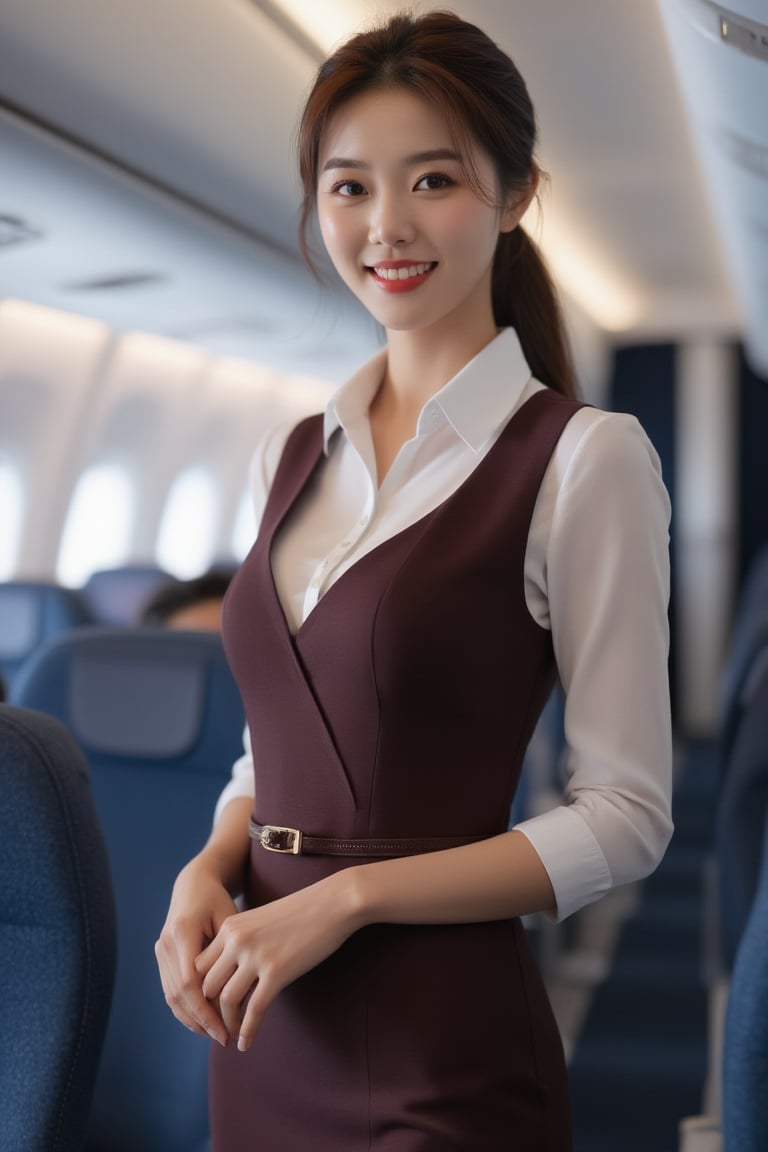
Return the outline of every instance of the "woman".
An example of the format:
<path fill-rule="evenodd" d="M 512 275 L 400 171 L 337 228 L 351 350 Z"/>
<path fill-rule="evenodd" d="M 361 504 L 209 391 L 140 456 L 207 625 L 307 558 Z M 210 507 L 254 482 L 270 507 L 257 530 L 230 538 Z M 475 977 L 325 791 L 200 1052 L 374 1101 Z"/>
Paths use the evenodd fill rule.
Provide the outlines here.
<path fill-rule="evenodd" d="M 656 867 L 670 837 L 670 724 L 666 677 L 667 501 L 655 455 L 635 420 L 578 405 L 555 297 L 537 251 L 518 225 L 537 188 L 534 115 L 524 83 L 511 62 L 480 30 L 447 13 L 400 17 L 343 45 L 321 68 L 303 114 L 300 142 L 305 227 L 315 208 L 326 249 L 343 280 L 386 330 L 386 347 L 337 392 L 326 412 L 265 445 L 256 468 L 257 499 L 263 508 L 259 538 L 230 589 L 224 612 L 225 642 L 245 703 L 252 744 L 221 801 L 210 841 L 178 878 L 157 950 L 166 997 L 181 1022 L 213 1037 L 211 1108 L 214 1152 L 298 1152 L 564 1151 L 571 1146 L 566 1077 L 559 1035 L 518 918 L 539 910 L 561 917 Z M 524 750 L 557 671 L 565 691 L 570 760 L 567 804 L 507 831 L 507 818 Z"/>

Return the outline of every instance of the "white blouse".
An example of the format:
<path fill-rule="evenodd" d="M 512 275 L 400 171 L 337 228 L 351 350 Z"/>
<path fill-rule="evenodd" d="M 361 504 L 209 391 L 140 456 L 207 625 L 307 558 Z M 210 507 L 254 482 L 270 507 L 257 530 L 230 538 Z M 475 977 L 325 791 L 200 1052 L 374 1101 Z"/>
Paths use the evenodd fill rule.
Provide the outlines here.
<path fill-rule="evenodd" d="M 525 556 L 525 593 L 528 610 L 541 627 L 551 629 L 558 672 L 566 697 L 567 781 L 563 804 L 516 825 L 540 856 L 555 890 L 558 920 L 595 900 L 614 886 L 644 877 L 658 865 L 670 838 L 672 741 L 668 682 L 669 502 L 657 455 L 635 417 L 583 407 L 568 423 L 549 462 L 536 503 Z M 544 385 L 532 378 L 514 329 L 506 329 L 423 406 L 414 438 L 404 444 L 380 487 L 367 411 L 384 373 L 386 350 L 382 350 L 333 395 L 324 414 L 327 462 L 310 494 L 296 508 L 273 546 L 273 573 L 290 628 L 297 629 L 329 587 L 363 555 L 434 509 L 470 475 L 518 408 Z M 258 523 L 289 427 L 282 427 L 268 435 L 253 460 L 251 482 Z M 219 800 L 216 813 L 233 797 L 254 795 L 253 764 L 247 729 L 244 752 Z"/>

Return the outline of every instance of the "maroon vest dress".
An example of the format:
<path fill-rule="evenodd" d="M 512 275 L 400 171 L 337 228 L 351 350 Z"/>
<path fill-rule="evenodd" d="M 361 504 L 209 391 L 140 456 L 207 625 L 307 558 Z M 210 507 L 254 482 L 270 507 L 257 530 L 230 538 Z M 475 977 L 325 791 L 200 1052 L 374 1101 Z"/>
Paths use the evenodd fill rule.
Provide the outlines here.
<path fill-rule="evenodd" d="M 524 599 L 524 555 L 536 497 L 553 448 L 577 405 L 546 389 L 525 403 L 469 478 L 437 508 L 360 559 L 330 587 L 294 636 L 290 633 L 274 584 L 269 557 L 273 538 L 324 464 L 321 417 L 302 421 L 286 443 L 257 541 L 231 585 L 224 610 L 223 639 L 242 694 L 253 744 L 256 821 L 341 839 L 486 837 L 504 832 L 525 749 L 554 678 L 551 635 L 532 620 Z M 212 1046 L 211 1085 L 212 1152 L 568 1152 L 571 1146 L 566 1070 L 558 1030 L 519 919 L 472 924 L 425 926 L 373 925 L 355 934 L 330 958 L 285 989 L 270 1007 L 249 1053 Z M 364 858 L 278 854 L 253 841 L 247 898 L 252 906 L 278 898 Z"/>

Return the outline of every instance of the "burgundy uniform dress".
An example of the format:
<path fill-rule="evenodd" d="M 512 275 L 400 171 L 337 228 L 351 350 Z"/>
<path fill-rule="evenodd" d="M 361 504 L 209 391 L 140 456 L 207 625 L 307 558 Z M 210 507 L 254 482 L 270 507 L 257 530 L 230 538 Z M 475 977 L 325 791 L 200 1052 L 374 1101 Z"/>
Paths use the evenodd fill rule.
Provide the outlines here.
<path fill-rule="evenodd" d="M 329 588 L 294 636 L 289 630 L 272 577 L 270 554 L 273 537 L 324 467 L 322 417 L 306 419 L 290 436 L 274 480 L 257 541 L 232 584 L 224 611 L 224 642 L 245 703 L 255 766 L 255 821 L 346 840 L 488 837 L 505 831 L 524 751 L 554 678 L 551 635 L 532 620 L 526 606 L 523 581 L 526 541 L 540 483 L 556 442 L 577 405 L 546 389 L 525 402 L 469 478 L 437 508 L 360 559 Z M 285 989 L 270 1007 L 249 1053 L 213 1046 L 211 1077 L 212 1152 L 566 1152 L 571 1146 L 566 1070 L 558 1030 L 519 919 L 484 923 L 428 926 L 374 925 L 355 934 L 337 953 Z M 280 897 L 368 857 L 275 854 L 253 840 L 248 897 L 251 907 Z"/>

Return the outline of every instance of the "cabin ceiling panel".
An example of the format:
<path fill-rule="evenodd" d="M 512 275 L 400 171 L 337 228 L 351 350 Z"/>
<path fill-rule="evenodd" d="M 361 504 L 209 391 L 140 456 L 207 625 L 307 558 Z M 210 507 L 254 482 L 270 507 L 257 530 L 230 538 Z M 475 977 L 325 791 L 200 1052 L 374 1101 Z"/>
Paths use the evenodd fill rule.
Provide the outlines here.
<path fill-rule="evenodd" d="M 373 333 L 367 317 L 338 291 L 326 298 L 298 257 L 241 234 L 32 125 L 0 111 L 0 149 L 7 165 L 0 193 L 0 211 L 27 222 L 34 234 L 28 241 L 6 248 L 0 267 L 0 295 L 30 299 L 53 308 L 86 314 L 120 330 L 134 328 L 206 345 L 209 335 L 224 345 L 212 350 L 240 354 L 300 372 L 322 351 L 329 352 L 329 337 L 339 325 L 347 342 L 336 349 L 349 368 L 371 348 Z"/>
<path fill-rule="evenodd" d="M 100 0 L 3 0 L 0 16 L 0 99 L 84 140 L 97 149 L 273 245 L 278 252 L 295 256 L 298 189 L 292 149 L 298 113 L 315 61 L 251 0 Z M 559 234 L 567 230 L 581 251 L 611 265 L 645 302 L 617 340 L 658 338 L 660 322 L 672 338 L 682 335 L 706 298 L 709 322 L 728 333 L 756 291 L 754 274 L 725 272 L 723 222 L 708 190 L 713 174 L 700 162 L 688 101 L 683 98 L 660 9 L 665 0 L 577 0 L 459 0 L 447 6 L 483 26 L 515 58 L 527 80 L 540 118 L 540 161 L 552 174 L 554 191 L 545 208 Z M 232 295 L 242 300 L 238 313 L 202 315 L 199 293 L 189 293 L 175 320 L 180 337 L 206 330 L 210 348 L 258 355 L 270 302 L 246 292 L 237 250 L 224 244 L 214 268 L 230 264 Z M 357 26 L 402 6 L 398 0 L 349 0 Z M 347 341 L 338 332 L 322 342 L 326 351 L 342 358 Z M 311 338 L 295 340 L 291 355 L 304 351 L 306 364 L 318 356 Z M 756 19 L 765 0 L 731 0 Z M 198 263 L 209 260 L 212 251 L 202 228 Z M 217 297 L 229 300 L 224 280 L 212 275 Z M 296 279 L 289 279 L 290 299 L 299 299 Z M 767 102 L 752 96 L 755 116 Z M 354 313 L 333 302 L 344 320 Z M 318 308 L 316 293 L 300 297 Z M 148 290 L 146 312 L 156 297 Z"/>
<path fill-rule="evenodd" d="M 0 93 L 3 98 L 137 170 L 296 251 L 295 231 L 298 182 L 290 149 L 302 95 L 314 72 L 313 62 L 248 0 L 131 0 L 70 0 L 52 5 L 48 0 L 3 0 L 0 16 Z"/>

